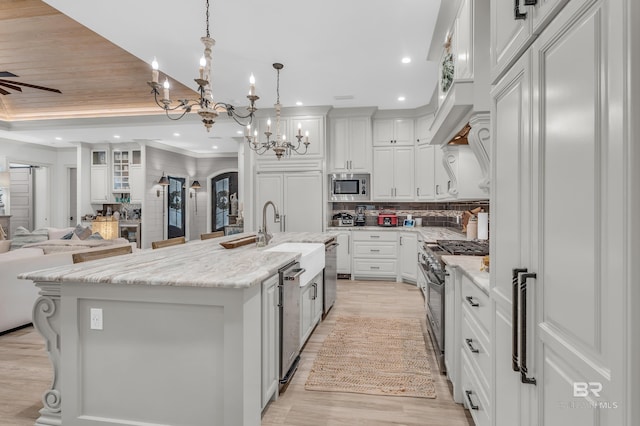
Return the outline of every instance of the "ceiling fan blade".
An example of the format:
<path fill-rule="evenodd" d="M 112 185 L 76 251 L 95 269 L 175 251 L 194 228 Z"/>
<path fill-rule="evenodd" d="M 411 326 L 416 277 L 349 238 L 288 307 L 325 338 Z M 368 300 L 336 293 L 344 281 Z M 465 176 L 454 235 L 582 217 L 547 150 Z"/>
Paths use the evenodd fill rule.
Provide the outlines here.
<path fill-rule="evenodd" d="M 22 89 L 22 88 L 18 86 L 4 82 L 5 81 L 0 80 L 0 86 L 3 86 L 13 90 L 20 91 L 21 93 Z"/>
<path fill-rule="evenodd" d="M 0 79 L 0 83 L 8 83 L 16 85 L 20 85 L 26 87 L 42 90 L 54 92 L 58 93 L 62 93 L 60 90 L 46 87 L 42 86 L 39 86 L 26 83 L 19 82 Z"/>
<path fill-rule="evenodd" d="M 0 94 L 3 95 L 7 95 L 11 93 L 1 88 L 0 89 Z"/>
<path fill-rule="evenodd" d="M 18 77 L 18 76 L 10 72 L 6 71 L 0 71 L 0 77 Z"/>

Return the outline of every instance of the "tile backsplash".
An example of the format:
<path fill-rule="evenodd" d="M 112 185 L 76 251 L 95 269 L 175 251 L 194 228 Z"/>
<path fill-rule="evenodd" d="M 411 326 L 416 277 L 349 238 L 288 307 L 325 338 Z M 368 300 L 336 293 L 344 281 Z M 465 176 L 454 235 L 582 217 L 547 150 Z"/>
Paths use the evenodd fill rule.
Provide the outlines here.
<path fill-rule="evenodd" d="M 455 228 L 461 231 L 462 227 L 462 217 L 464 212 L 480 207 L 486 212 L 489 212 L 489 200 L 481 200 L 479 201 L 453 202 L 423 202 L 395 203 L 373 202 L 338 202 L 332 203 L 331 212 L 331 217 L 338 213 L 347 213 L 354 214 L 357 206 L 366 205 L 366 225 L 371 226 L 377 225 L 377 217 L 380 212 L 393 212 L 397 214 L 400 224 L 410 214 L 414 219 L 419 217 L 422 218 L 422 226 L 438 226 Z"/>

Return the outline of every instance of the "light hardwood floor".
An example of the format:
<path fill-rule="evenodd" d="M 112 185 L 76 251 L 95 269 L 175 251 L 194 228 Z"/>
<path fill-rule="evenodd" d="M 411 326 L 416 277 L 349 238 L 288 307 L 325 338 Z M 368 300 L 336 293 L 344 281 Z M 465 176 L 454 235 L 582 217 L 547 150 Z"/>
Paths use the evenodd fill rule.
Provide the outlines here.
<path fill-rule="evenodd" d="M 262 426 L 287 425 L 304 426 L 363 425 L 468 426 L 473 424 L 469 415 L 461 406 L 453 402 L 447 380 L 437 372 L 435 360 L 428 336 L 425 334 L 437 395 L 436 399 L 365 395 L 348 393 L 304 391 L 304 385 L 318 350 L 335 323 L 335 319 L 342 315 L 421 318 L 423 329 L 426 333 L 423 300 L 415 285 L 387 282 L 338 280 L 337 303 L 327 317 L 316 329 L 302 352 L 300 367 L 286 391 L 264 411 Z M 41 396 L 51 383 L 51 367 L 44 348 L 44 341 L 32 326 L 0 336 L 0 426 L 32 426 L 39 415 L 38 410 L 42 407 Z"/>

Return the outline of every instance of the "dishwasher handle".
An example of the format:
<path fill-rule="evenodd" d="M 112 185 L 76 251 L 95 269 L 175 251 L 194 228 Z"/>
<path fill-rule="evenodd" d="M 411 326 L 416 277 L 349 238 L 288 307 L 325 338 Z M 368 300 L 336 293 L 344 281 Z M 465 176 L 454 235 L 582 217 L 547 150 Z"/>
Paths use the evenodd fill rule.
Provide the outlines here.
<path fill-rule="evenodd" d="M 304 268 L 296 268 L 291 270 L 292 274 L 288 273 L 284 276 L 284 280 L 287 281 L 291 281 L 295 280 L 306 271 Z"/>

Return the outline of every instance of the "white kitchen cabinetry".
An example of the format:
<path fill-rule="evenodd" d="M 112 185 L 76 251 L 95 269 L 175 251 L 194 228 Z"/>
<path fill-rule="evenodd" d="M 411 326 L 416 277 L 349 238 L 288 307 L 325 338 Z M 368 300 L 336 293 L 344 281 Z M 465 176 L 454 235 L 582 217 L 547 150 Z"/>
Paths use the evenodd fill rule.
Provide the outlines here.
<path fill-rule="evenodd" d="M 338 245 L 337 250 L 337 273 L 344 275 L 351 275 L 351 249 L 350 245 L 351 241 L 351 231 L 346 232 L 339 232 L 336 237 Z"/>
<path fill-rule="evenodd" d="M 141 203 L 144 197 L 145 187 L 145 169 L 142 163 L 142 155 L 140 150 L 131 150 L 130 179 L 130 203 Z"/>
<path fill-rule="evenodd" d="M 300 348 L 302 348 L 321 318 L 323 309 L 323 273 L 321 272 L 301 289 L 300 296 L 300 313 L 301 317 L 300 342 Z"/>
<path fill-rule="evenodd" d="M 113 167 L 113 173 L 112 171 L 113 179 L 112 186 L 113 192 L 130 192 L 130 177 L 129 173 L 130 169 L 130 154 L 128 150 L 123 151 L 118 149 L 112 151 L 113 157 L 112 165 Z"/>
<path fill-rule="evenodd" d="M 257 227 L 261 227 L 263 207 L 266 201 L 272 201 L 278 206 L 281 217 L 280 223 L 274 223 L 273 210 L 271 206 L 267 207 L 267 228 L 269 232 L 322 232 L 323 227 L 322 178 L 321 172 L 311 172 L 274 173 L 270 172 L 256 174 L 256 198 L 255 221 Z"/>
<path fill-rule="evenodd" d="M 353 242 L 353 273 L 355 279 L 396 279 L 397 273 L 397 233 L 393 231 L 366 231 L 352 230 Z"/>
<path fill-rule="evenodd" d="M 261 341 L 262 353 L 262 364 L 261 393 L 262 409 L 264 409 L 268 402 L 273 398 L 277 397 L 279 382 L 279 330 L 278 289 L 279 275 L 274 275 L 262 283 L 262 337 Z"/>
<path fill-rule="evenodd" d="M 426 144 L 416 146 L 415 151 L 415 174 L 416 200 L 423 201 L 433 200 L 435 196 L 435 153 L 436 149 L 440 150 L 440 147 Z"/>
<path fill-rule="evenodd" d="M 491 72 L 491 79 L 494 84 L 531 44 L 558 11 L 567 4 L 568 0 L 542 0 L 534 1 L 534 6 L 526 6 L 527 0 L 516 0 L 514 9 L 514 0 L 491 0 L 490 6 L 491 20 L 490 56 Z"/>
<path fill-rule="evenodd" d="M 331 138 L 329 144 L 329 171 L 341 173 L 371 173 L 372 167 L 372 148 L 371 117 L 349 117 L 347 118 L 331 118 L 330 124 L 331 130 Z"/>
<path fill-rule="evenodd" d="M 451 197 L 448 191 L 451 185 L 451 181 L 444 164 L 445 154 L 441 146 L 435 146 L 434 157 L 434 193 L 435 199 L 439 200 L 451 198 Z"/>
<path fill-rule="evenodd" d="M 391 200 L 406 200 L 410 201 L 414 199 L 414 147 L 374 147 L 373 151 L 374 161 L 373 186 L 374 201 Z"/>
<path fill-rule="evenodd" d="M 492 145 L 491 334 L 493 409 L 493 425 L 551 426 L 573 424 L 632 425 L 625 409 L 613 409 L 611 403 L 628 404 L 633 396 L 627 391 L 629 362 L 626 331 L 633 325 L 625 312 L 627 288 L 632 283 L 621 264 L 630 258 L 624 236 L 629 223 L 621 219 L 628 213 L 625 144 L 629 143 L 624 122 L 626 89 L 619 82 L 627 79 L 625 42 L 629 36 L 618 22 L 624 16 L 625 2 L 574 0 L 566 5 L 492 91 Z M 581 209 L 569 228 L 562 212 L 570 211 L 578 201 Z M 567 73 L 567 68 L 581 71 Z"/>
<path fill-rule="evenodd" d="M 417 144 L 425 144 L 430 143 L 431 139 L 430 131 L 429 130 L 434 118 L 434 115 L 429 115 L 425 116 L 422 116 L 415 119 L 415 136 Z"/>
<path fill-rule="evenodd" d="M 91 203 L 100 203 L 98 204 L 109 202 L 110 198 L 110 183 L 109 176 L 108 151 L 104 150 L 91 150 L 91 168 L 90 177 Z"/>
<path fill-rule="evenodd" d="M 417 233 L 413 232 L 399 232 L 398 235 L 400 262 L 400 273 L 402 281 L 407 282 L 416 283 L 418 271 L 417 268 L 417 246 L 418 242 Z"/>
<path fill-rule="evenodd" d="M 395 146 L 399 145 L 414 146 L 414 123 L 413 119 L 376 119 L 373 124 L 374 128 L 373 134 L 374 134 L 373 146 L 387 146 L 391 145 Z"/>

